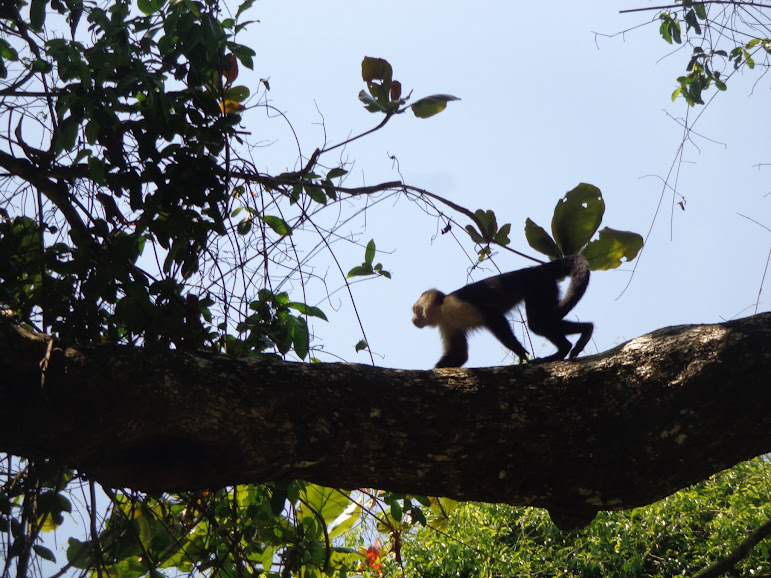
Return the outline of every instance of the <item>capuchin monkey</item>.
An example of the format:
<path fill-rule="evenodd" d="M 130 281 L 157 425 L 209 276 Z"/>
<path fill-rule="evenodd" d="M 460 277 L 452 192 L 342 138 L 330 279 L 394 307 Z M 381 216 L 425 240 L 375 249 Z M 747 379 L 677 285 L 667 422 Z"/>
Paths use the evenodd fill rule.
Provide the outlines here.
<path fill-rule="evenodd" d="M 413 307 L 413 324 L 419 328 L 439 326 L 445 352 L 434 367 L 460 367 L 468 360 L 467 333 L 485 327 L 504 345 L 518 355 L 522 363 L 529 354 L 515 336 L 505 315 L 523 299 L 529 327 L 533 332 L 546 338 L 556 346 L 559 351 L 538 361 L 562 360 L 569 354 L 571 360 L 583 350 L 592 336 L 593 324 L 589 322 L 575 322 L 563 320 L 567 313 L 572 310 L 584 294 L 588 285 L 590 272 L 588 260 L 581 255 L 571 255 L 540 265 L 502 274 L 467 285 L 447 295 L 435 289 L 424 292 Z M 558 282 L 568 276 L 572 278 L 564 297 L 560 301 Z M 565 336 L 569 334 L 581 334 L 574 347 Z"/>

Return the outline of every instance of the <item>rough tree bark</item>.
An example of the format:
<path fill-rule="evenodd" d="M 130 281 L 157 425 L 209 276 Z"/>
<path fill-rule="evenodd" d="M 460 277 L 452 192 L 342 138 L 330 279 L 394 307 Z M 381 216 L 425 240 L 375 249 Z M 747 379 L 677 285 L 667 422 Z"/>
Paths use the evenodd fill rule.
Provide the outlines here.
<path fill-rule="evenodd" d="M 408 493 L 544 507 L 562 528 L 581 527 L 599 510 L 623 509 L 648 504 L 736 463 L 771 450 L 771 312 L 724 324 L 670 327 L 633 340 L 603 354 L 563 362 L 480 369 L 405 371 L 351 364 L 310 364 L 236 360 L 221 356 L 175 352 L 154 353 L 137 348 L 104 345 L 65 349 L 7 322 L 0 322 L 0 451 L 31 457 L 46 457 L 78 469 L 105 485 L 155 491 L 206 488 L 283 479 L 301 479 L 339 488 L 373 487 Z"/>

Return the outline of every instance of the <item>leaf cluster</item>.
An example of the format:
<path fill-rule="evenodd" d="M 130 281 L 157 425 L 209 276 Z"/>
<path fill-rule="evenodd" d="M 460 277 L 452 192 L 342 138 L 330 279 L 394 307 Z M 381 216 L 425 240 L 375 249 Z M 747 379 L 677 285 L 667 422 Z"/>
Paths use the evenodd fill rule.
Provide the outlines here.
<path fill-rule="evenodd" d="M 604 214 L 605 206 L 600 189 L 590 184 L 581 183 L 562 197 L 555 207 L 551 225 L 553 238 L 542 228 L 529 219 L 526 220 L 525 233 L 530 246 L 553 259 L 560 256 L 581 253 L 586 257 L 592 270 L 605 270 L 617 267 L 635 258 L 643 245 L 643 239 L 639 234 L 626 231 L 620 231 L 606 227 L 598 233 L 600 238 L 590 241 L 599 228 Z"/>
<path fill-rule="evenodd" d="M 393 79 L 393 69 L 389 62 L 381 58 L 365 57 L 362 62 L 362 79 L 367 83 L 368 93 L 362 90 L 359 94 L 359 98 L 369 112 L 383 112 L 388 116 L 402 113 L 411 108 L 415 116 L 419 118 L 428 118 L 443 111 L 446 107 L 448 102 L 458 100 L 455 96 L 444 94 L 437 94 L 422 98 L 411 104 L 407 105 L 411 92 L 406 96 L 402 96 L 402 84 L 397 80 Z"/>
<path fill-rule="evenodd" d="M 75 568 L 88 569 L 97 566 L 104 575 L 125 577 L 162 576 L 165 569 L 172 569 L 182 573 L 213 572 L 228 576 L 244 574 L 274 577 L 298 575 L 314 577 L 329 576 L 344 576 L 359 565 L 363 557 L 358 550 L 336 545 L 335 539 L 350 530 L 359 520 L 360 506 L 350 499 L 350 493 L 299 482 L 288 482 L 258 486 L 244 485 L 212 492 L 206 491 L 159 498 L 145 495 L 111 494 L 112 509 L 100 533 L 86 542 L 70 537 L 67 550 L 67 561 Z"/>
<path fill-rule="evenodd" d="M 552 525 L 545 511 L 492 504 L 462 503 L 439 532 L 433 531 L 430 517 L 427 527 L 402 537 L 405 559 L 405 576 L 412 577 L 523 575 L 592 577 L 615 576 L 666 578 L 695 575 L 724 558 L 752 531 L 765 524 L 771 515 L 768 458 L 761 457 L 720 473 L 709 480 L 677 493 L 649 506 L 626 511 L 601 513 L 590 526 L 579 532 L 563 533 Z M 729 575 L 767 575 L 771 570 L 771 546 L 762 541 Z"/>
<path fill-rule="evenodd" d="M 663 11 L 659 13 L 659 33 L 665 42 L 678 45 L 687 43 L 692 45 L 692 53 L 686 68 L 687 73 L 677 78 L 678 86 L 672 94 L 672 101 L 682 96 L 689 105 L 704 104 L 703 94 L 713 85 L 720 91 L 727 90 L 727 77 L 723 70 L 727 62 L 733 63 L 733 72 L 745 66 L 753 70 L 757 51 L 763 51 L 767 57 L 771 52 L 771 41 L 767 38 L 756 37 L 757 31 L 762 28 L 761 20 L 764 14 L 741 2 L 731 3 L 733 7 L 730 11 L 719 10 L 712 15 L 709 10 L 709 2 L 694 2 L 690 0 L 681 0 L 682 8 L 676 11 Z M 738 41 L 748 35 L 751 39 Z"/>
<path fill-rule="evenodd" d="M 553 260 L 562 256 L 581 253 L 587 258 L 593 271 L 615 268 L 635 258 L 643 245 L 643 239 L 639 234 L 605 227 L 600 231 L 598 239 L 592 240 L 602 222 L 605 206 L 600 189 L 593 185 L 581 183 L 562 197 L 555 206 L 551 226 L 552 236 L 528 217 L 524 229 L 529 246 Z M 499 227 L 495 215 L 492 211 L 477 210 L 473 215 L 476 226 L 469 225 L 465 228 L 473 241 L 482 247 L 478 253 L 480 261 L 492 255 L 491 244 L 505 246 L 509 244 L 510 223 Z"/>

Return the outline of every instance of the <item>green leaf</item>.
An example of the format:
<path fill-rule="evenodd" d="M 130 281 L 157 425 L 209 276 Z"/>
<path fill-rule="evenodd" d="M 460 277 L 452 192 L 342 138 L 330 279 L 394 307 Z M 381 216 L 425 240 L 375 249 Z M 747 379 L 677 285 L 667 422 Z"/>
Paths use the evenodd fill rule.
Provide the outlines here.
<path fill-rule="evenodd" d="M 606 227 L 600 231 L 598 239 L 589 243 L 582 253 L 588 260 L 592 270 L 605 270 L 619 267 L 624 262 L 629 262 L 635 258 L 643 246 L 643 238 L 639 234 L 627 231 L 619 231 Z"/>
<path fill-rule="evenodd" d="M 305 191 L 311 199 L 317 203 L 324 205 L 326 204 L 328 198 L 323 189 L 317 185 L 311 184 L 307 184 L 303 187 Z"/>
<path fill-rule="evenodd" d="M 372 96 L 365 91 L 361 90 L 358 95 L 359 100 L 365 104 L 365 108 L 370 112 L 384 112 L 386 111 L 385 107 L 381 106 Z"/>
<path fill-rule="evenodd" d="M 699 3 L 692 4 L 698 18 L 702 20 L 706 20 L 707 16 L 706 9 L 705 5 L 700 3 Z"/>
<path fill-rule="evenodd" d="M 334 168 L 329 171 L 327 175 L 327 179 L 332 179 L 337 178 L 343 176 L 348 173 L 348 171 L 342 168 Z"/>
<path fill-rule="evenodd" d="M 40 557 L 48 561 L 53 562 L 57 562 L 55 556 L 51 550 L 41 545 L 37 544 L 33 546 L 33 551 Z"/>
<path fill-rule="evenodd" d="M 166 2 L 166 0 L 137 0 L 137 6 L 141 12 L 142 11 L 144 15 L 148 16 L 153 14 L 160 10 Z"/>
<path fill-rule="evenodd" d="M 309 316 L 317 317 L 326 321 L 328 321 L 327 317 L 322 310 L 317 307 L 298 302 L 289 302 L 287 306 Z"/>
<path fill-rule="evenodd" d="M 576 254 L 592 237 L 600 226 L 605 209 L 605 205 L 599 188 L 587 183 L 581 183 L 562 198 L 555 207 L 551 228 L 553 237 L 562 254 L 567 255 Z"/>
<path fill-rule="evenodd" d="M 393 518 L 398 522 L 400 522 L 403 516 L 403 510 L 401 506 L 397 500 L 393 500 L 390 505 L 391 505 L 390 512 Z"/>
<path fill-rule="evenodd" d="M 250 90 L 245 86 L 236 86 L 228 89 L 224 91 L 224 100 L 229 100 L 234 101 L 240 103 L 247 99 L 250 95 Z"/>
<path fill-rule="evenodd" d="M 322 518 L 327 526 L 328 526 L 346 511 L 351 502 L 348 497 L 351 493 L 312 484 L 308 484 L 301 496 L 302 500 L 313 510 L 307 513 L 314 517 L 318 515 Z"/>
<path fill-rule="evenodd" d="M 237 226 L 237 230 L 238 234 L 242 235 L 242 236 L 247 234 L 250 232 L 252 225 L 252 220 L 251 216 L 246 218 L 239 222 Z"/>
<path fill-rule="evenodd" d="M 357 266 L 352 268 L 347 274 L 347 278 L 352 278 L 358 276 L 366 276 L 374 274 L 374 270 L 371 266 L 363 265 L 361 266 Z"/>
<path fill-rule="evenodd" d="M 695 10 L 690 10 L 685 14 L 686 29 L 688 32 L 692 27 L 697 35 L 701 35 L 701 30 Z"/>
<path fill-rule="evenodd" d="M 364 263 L 371 265 L 374 259 L 376 252 L 376 248 L 374 240 L 370 240 L 367 245 L 365 250 L 365 254 Z"/>
<path fill-rule="evenodd" d="M 253 49 L 243 45 L 231 43 L 229 43 L 229 47 L 232 53 L 238 58 L 239 62 L 251 70 L 253 69 L 253 57 L 257 54 Z M 263 80 L 261 81 L 266 87 L 269 91 L 269 85 L 267 81 Z"/>
<path fill-rule="evenodd" d="M 525 226 L 525 234 L 529 245 L 537 251 L 548 256 L 553 259 L 561 256 L 559 249 L 554 241 L 544 229 L 536 224 L 531 219 L 527 218 Z"/>
<path fill-rule="evenodd" d="M 0 38 L 0 59 L 12 61 L 18 61 L 18 52 L 4 39 Z M 43 62 L 49 70 L 52 66 L 47 62 L 36 59 L 32 65 L 32 70 L 36 72 L 40 72 L 39 63 Z"/>
<path fill-rule="evenodd" d="M 29 24 L 31 28 L 37 32 L 41 32 L 45 23 L 48 0 L 31 0 L 30 5 L 30 20 Z"/>
<path fill-rule="evenodd" d="M 510 232 L 511 228 L 511 224 L 507 223 L 501 227 L 495 235 L 494 241 L 501 246 L 505 246 L 510 244 L 510 240 L 508 236 Z"/>
<path fill-rule="evenodd" d="M 307 357 L 309 349 L 309 333 L 305 319 L 301 317 L 291 318 L 291 330 L 293 345 L 293 349 L 300 359 L 304 359 Z"/>
<path fill-rule="evenodd" d="M 65 151 L 70 151 L 74 149 L 77 137 L 79 126 L 79 122 L 71 116 L 68 116 L 60 122 L 56 133 L 55 148 L 57 154 Z"/>
<path fill-rule="evenodd" d="M 492 210 L 484 211 L 480 209 L 474 213 L 482 227 L 481 231 L 486 239 L 488 240 L 493 238 L 497 232 L 498 228 L 496 216 Z"/>
<path fill-rule="evenodd" d="M 40 59 L 36 59 L 32 64 L 31 71 L 37 73 L 49 73 L 54 68 L 50 62 Z"/>
<path fill-rule="evenodd" d="M 103 184 L 105 181 L 106 172 L 105 167 L 105 163 L 101 159 L 94 157 L 89 157 L 88 161 L 88 165 L 89 173 L 92 179 L 98 184 Z"/>
<path fill-rule="evenodd" d="M 99 135 L 101 131 L 101 125 L 95 120 L 93 119 L 88 121 L 85 127 L 85 132 L 86 140 L 91 146 L 98 141 Z"/>
<path fill-rule="evenodd" d="M 670 44 L 672 43 L 671 35 L 670 31 L 669 24 L 671 17 L 665 13 L 661 15 L 662 22 L 659 29 L 660 34 L 665 41 Z"/>
<path fill-rule="evenodd" d="M 477 231 L 473 225 L 468 225 L 464 228 L 469 234 L 473 242 L 478 244 L 482 244 L 486 241 Z"/>
<path fill-rule="evenodd" d="M 445 109 L 449 101 L 461 100 L 453 95 L 440 94 L 422 98 L 410 105 L 415 116 L 419 118 L 428 118 L 441 112 Z"/>
<path fill-rule="evenodd" d="M 291 235 L 292 233 L 292 229 L 284 220 L 279 217 L 270 215 L 266 215 L 261 218 L 273 231 L 282 236 Z"/>
<path fill-rule="evenodd" d="M 256 0 L 247 0 L 240 4 L 239 6 L 236 13 L 236 18 L 237 18 L 244 12 L 250 9 L 253 5 Z"/>
<path fill-rule="evenodd" d="M 672 21 L 670 26 L 671 36 L 674 42 L 681 45 L 681 29 L 680 24 L 676 21 Z"/>
<path fill-rule="evenodd" d="M 362 79 L 366 82 L 371 82 L 377 80 L 381 81 L 384 86 L 386 85 L 390 86 L 393 76 L 393 69 L 389 62 L 382 58 L 364 57 L 362 64 Z"/>

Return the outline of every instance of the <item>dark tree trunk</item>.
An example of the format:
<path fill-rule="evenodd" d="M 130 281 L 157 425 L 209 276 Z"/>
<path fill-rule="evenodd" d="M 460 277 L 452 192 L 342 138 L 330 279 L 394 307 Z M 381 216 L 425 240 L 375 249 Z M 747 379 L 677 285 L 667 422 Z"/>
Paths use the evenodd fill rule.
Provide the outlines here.
<path fill-rule="evenodd" d="M 175 352 L 154 353 L 138 348 L 105 345 L 63 349 L 55 343 L 46 361 L 49 340 L 3 321 L 0 325 L 0 451 L 31 457 L 45 457 L 76 468 L 106 485 L 152 491 L 210 488 L 283 479 L 301 479 L 339 488 L 372 487 L 417 494 L 546 507 L 561 527 L 577 527 L 589 522 L 597 510 L 623 509 L 648 504 L 738 462 L 771 450 L 771 312 L 722 324 L 666 328 L 631 341 L 608 352 L 574 361 L 468 370 L 405 371 L 351 364 L 302 364 L 271 361 L 248 362 L 212 355 Z"/>

